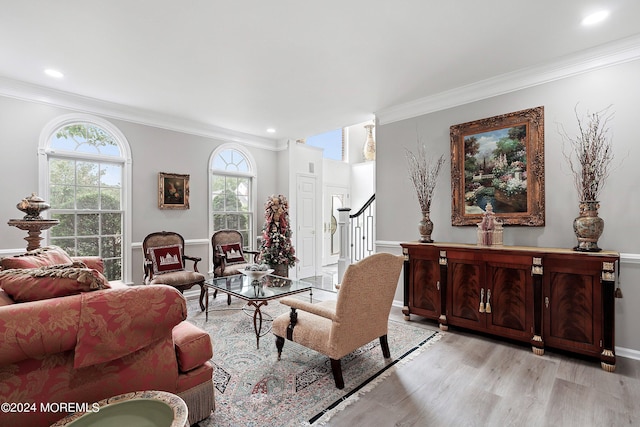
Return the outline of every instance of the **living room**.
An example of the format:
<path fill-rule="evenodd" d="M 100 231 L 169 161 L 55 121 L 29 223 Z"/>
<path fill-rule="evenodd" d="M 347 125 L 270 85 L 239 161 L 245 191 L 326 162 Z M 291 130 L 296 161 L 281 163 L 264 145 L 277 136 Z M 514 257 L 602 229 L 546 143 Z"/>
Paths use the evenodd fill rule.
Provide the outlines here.
<path fill-rule="evenodd" d="M 414 150 L 420 140 L 432 153 L 448 157 L 440 175 L 431 210 L 434 241 L 476 244 L 476 228 L 452 225 L 451 159 L 451 126 L 537 107 L 544 106 L 544 190 L 545 220 L 543 226 L 505 226 L 504 245 L 572 249 L 576 244 L 572 223 L 578 212 L 578 201 L 564 156 L 560 127 L 574 134 L 578 128 L 574 111 L 599 111 L 611 105 L 615 115 L 610 124 L 615 152 L 615 165 L 601 194 L 599 216 L 605 220 L 604 232 L 598 242 L 601 248 L 620 252 L 620 263 L 616 267 L 616 286 L 620 287 L 624 298 L 615 300 L 615 341 L 617 357 L 640 360 L 640 336 L 634 328 L 640 323 L 640 292 L 635 285 L 640 282 L 639 232 L 632 213 L 640 209 L 640 195 L 632 188 L 640 155 L 635 143 L 635 115 L 640 96 L 636 81 L 640 71 L 640 39 L 635 28 L 618 24 L 609 37 L 596 38 L 587 44 L 535 58 L 519 57 L 520 65 L 496 75 L 476 56 L 469 67 L 478 67 L 476 79 L 457 86 L 432 88 L 413 98 L 397 96 L 398 101 L 352 116 L 323 129 L 308 124 L 309 131 L 275 136 L 235 130 L 232 121 L 214 124 L 133 108 L 120 108 L 117 97 L 109 97 L 110 87 L 103 87 L 101 101 L 97 92 L 90 95 L 69 93 L 71 89 L 20 78 L 0 68 L 0 140 L 6 154 L 0 158 L 4 200 L 0 213 L 5 222 L 20 215 L 15 204 L 32 193 L 44 194 L 41 161 L 44 129 L 64 117 L 92 118 L 110 125 L 125 137 L 131 152 L 125 162 L 131 170 L 124 207 L 131 219 L 125 226 L 123 281 L 142 284 L 142 240 L 151 232 L 163 230 L 179 231 L 184 237 L 190 254 L 202 258 L 205 267 L 211 258 L 209 206 L 210 161 L 215 151 L 224 146 L 238 147 L 253 158 L 255 169 L 255 200 L 254 235 L 262 228 L 262 205 L 270 194 L 286 194 L 295 205 L 296 177 L 301 174 L 326 181 L 318 152 L 295 141 L 334 128 L 348 127 L 375 120 L 376 251 L 402 255 L 400 243 L 417 241 L 421 211 L 406 170 L 405 149 Z M 158 176 L 160 172 L 190 174 L 190 209 L 158 209 Z M 26 233 L 4 225 L 0 247 L 1 257 L 24 252 Z M 0 30 L 4 40 L 13 40 L 17 50 L 38 42 L 5 32 L 15 26 L 14 22 Z M 458 62 L 430 64 L 441 74 L 451 73 L 468 63 L 458 56 Z M 619 13 L 631 17 L 638 6 L 620 3 L 610 18 L 619 19 Z M 523 39 L 537 39 L 539 28 L 546 26 L 533 23 Z M 402 309 L 403 289 L 398 285 L 393 311 Z M 17 20 L 35 12 L 32 6 L 16 9 Z M 129 84 L 144 80 L 148 75 L 137 69 Z M 361 134 L 353 137 L 353 145 L 365 143 L 363 130 Z M 534 9 L 558 7 L 552 2 L 545 2 Z M 351 13 L 350 23 L 367 17 Z M 158 87 L 166 85 L 170 77 L 156 81 Z M 297 208 L 293 205 L 291 218 L 295 225 Z M 317 163 L 311 171 L 307 155 Z M 251 116 L 262 125 L 261 113 Z M 291 97 L 289 104 L 306 103 Z M 576 13 L 580 2 L 570 2 Z M 384 85 L 384 91 L 393 91 L 393 85 Z M 308 117 L 300 117 L 299 122 L 313 121 Z M 497 2 L 496 7 L 507 7 L 506 2 Z M 41 20 L 46 8 L 36 14 Z M 270 91 L 265 97 L 279 97 Z M 362 49 L 374 48 L 363 42 Z M 318 266 L 322 263 L 317 252 Z"/>

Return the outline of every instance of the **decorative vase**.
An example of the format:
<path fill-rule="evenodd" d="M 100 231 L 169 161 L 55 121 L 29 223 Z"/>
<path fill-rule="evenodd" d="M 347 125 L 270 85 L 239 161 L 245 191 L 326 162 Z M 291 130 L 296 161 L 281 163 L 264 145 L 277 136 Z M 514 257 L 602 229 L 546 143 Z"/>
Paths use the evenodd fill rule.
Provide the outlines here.
<path fill-rule="evenodd" d="M 375 145 L 375 141 L 373 135 L 373 131 L 374 125 L 370 124 L 364 126 L 367 131 L 367 137 L 363 151 L 365 161 L 370 161 L 375 160 L 376 149 Z"/>
<path fill-rule="evenodd" d="M 602 234 L 604 227 L 604 220 L 598 217 L 599 201 L 580 201 L 580 216 L 574 219 L 573 228 L 578 240 L 578 245 L 573 250 L 587 252 L 596 252 L 601 251 L 597 244 L 598 239 Z"/>
<path fill-rule="evenodd" d="M 18 209 L 26 214 L 23 219 L 26 220 L 42 220 L 40 213 L 50 208 L 50 205 L 41 198 L 34 193 L 32 193 L 30 197 L 25 198 L 19 203 L 16 206 Z"/>
<path fill-rule="evenodd" d="M 423 217 L 419 223 L 420 242 L 427 243 L 432 243 L 431 234 L 433 230 L 433 223 L 430 219 L 430 213 L 427 211 L 423 213 Z"/>
<path fill-rule="evenodd" d="M 289 266 L 284 264 L 278 264 L 276 265 L 270 265 L 270 268 L 274 269 L 273 275 L 284 277 L 288 277 Z"/>

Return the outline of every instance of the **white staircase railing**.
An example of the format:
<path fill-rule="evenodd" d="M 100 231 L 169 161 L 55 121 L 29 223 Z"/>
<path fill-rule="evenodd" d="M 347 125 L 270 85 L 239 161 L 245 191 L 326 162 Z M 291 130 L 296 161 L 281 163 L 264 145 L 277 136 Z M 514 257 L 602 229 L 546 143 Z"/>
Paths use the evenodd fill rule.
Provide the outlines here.
<path fill-rule="evenodd" d="M 350 215 L 351 208 L 344 208 L 338 209 L 339 213 L 338 226 L 341 238 L 340 245 L 340 252 L 338 262 L 338 282 L 341 282 L 343 275 L 347 268 L 351 263 L 356 262 L 374 253 L 375 249 L 375 193 L 363 206 L 357 213 Z"/>

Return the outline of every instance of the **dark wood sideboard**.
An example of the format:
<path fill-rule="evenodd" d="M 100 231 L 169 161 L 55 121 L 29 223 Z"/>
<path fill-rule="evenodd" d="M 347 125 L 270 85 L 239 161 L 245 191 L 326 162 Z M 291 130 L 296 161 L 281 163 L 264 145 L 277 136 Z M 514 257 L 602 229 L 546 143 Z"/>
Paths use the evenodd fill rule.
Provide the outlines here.
<path fill-rule="evenodd" d="M 509 246 L 483 246 L 449 243 L 417 243 L 401 243 L 405 257 L 404 280 L 404 313 L 406 321 L 413 314 L 438 321 L 442 330 L 447 330 L 450 325 L 530 343 L 535 354 L 542 355 L 546 347 L 577 353 L 600 359 L 602 368 L 611 372 L 615 370 L 615 325 L 614 320 L 615 264 L 620 254 L 611 250 L 592 253 L 577 252 L 570 249 Z"/>

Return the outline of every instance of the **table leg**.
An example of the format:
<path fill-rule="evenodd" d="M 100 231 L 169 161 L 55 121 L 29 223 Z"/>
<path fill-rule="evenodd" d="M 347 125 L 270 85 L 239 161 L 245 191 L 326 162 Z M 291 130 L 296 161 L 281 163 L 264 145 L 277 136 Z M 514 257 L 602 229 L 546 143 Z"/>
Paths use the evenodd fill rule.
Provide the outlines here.
<path fill-rule="evenodd" d="M 205 310 L 205 322 L 208 321 L 209 305 L 209 286 L 205 287 L 206 291 L 206 295 Z"/>
<path fill-rule="evenodd" d="M 246 304 L 255 307 L 253 318 L 254 328 L 256 335 L 256 345 L 259 350 L 259 338 L 260 340 L 263 318 L 262 313 L 260 308 L 264 305 L 268 305 L 268 301 L 259 301 L 257 305 L 254 301 L 251 301 Z"/>

